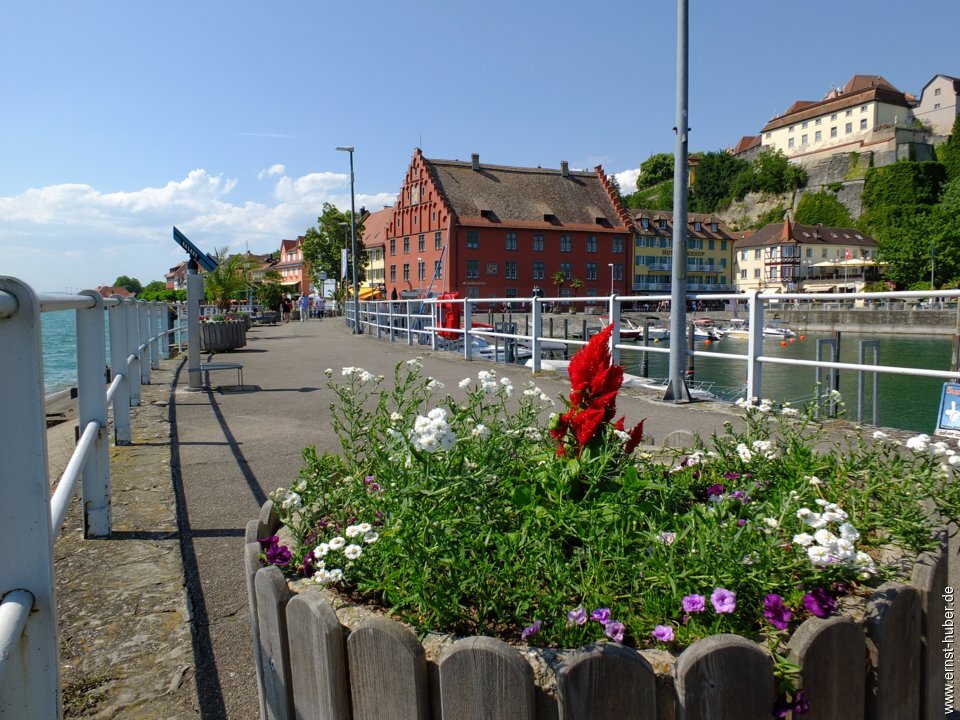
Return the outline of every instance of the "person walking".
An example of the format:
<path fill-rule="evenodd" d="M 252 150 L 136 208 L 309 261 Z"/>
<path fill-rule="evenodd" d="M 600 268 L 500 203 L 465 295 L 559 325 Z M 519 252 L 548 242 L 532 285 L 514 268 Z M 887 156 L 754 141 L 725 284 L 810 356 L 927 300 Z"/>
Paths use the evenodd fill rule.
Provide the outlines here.
<path fill-rule="evenodd" d="M 282 322 L 286 323 L 290 321 L 291 312 L 293 303 L 289 293 L 284 295 L 284 296 L 281 300 Z"/>
<path fill-rule="evenodd" d="M 302 293 L 299 298 L 300 322 L 305 322 L 307 318 L 309 311 L 309 303 L 310 305 L 309 297 L 304 293 Z"/>

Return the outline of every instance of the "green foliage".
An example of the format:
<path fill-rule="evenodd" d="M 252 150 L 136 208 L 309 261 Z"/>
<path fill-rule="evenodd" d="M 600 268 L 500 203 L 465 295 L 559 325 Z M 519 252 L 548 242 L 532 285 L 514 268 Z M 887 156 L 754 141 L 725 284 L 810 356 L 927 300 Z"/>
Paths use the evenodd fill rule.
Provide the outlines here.
<path fill-rule="evenodd" d="M 142 292 L 138 293 L 138 298 L 149 301 L 172 302 L 186 300 L 186 290 L 179 290 L 167 289 L 166 285 L 164 281 L 152 281 L 143 288 Z"/>
<path fill-rule="evenodd" d="M 317 227 L 311 227 L 305 232 L 302 247 L 304 260 L 310 264 L 311 275 L 315 284 L 320 285 L 319 272 L 326 272 L 327 278 L 339 278 L 341 269 L 341 251 L 346 247 L 348 254 L 348 278 L 352 267 L 350 255 L 352 251 L 351 232 L 351 215 L 349 211 L 341 212 L 333 205 L 325 202 Z M 368 255 L 362 240 L 364 230 L 361 212 L 356 219 L 357 270 L 358 282 L 362 282 L 365 278 Z"/>
<path fill-rule="evenodd" d="M 853 152 L 849 154 L 849 163 L 848 168 L 845 174 L 845 180 L 853 180 L 863 178 L 870 167 L 872 163 L 872 158 L 862 156 L 858 153 Z"/>
<path fill-rule="evenodd" d="M 735 632 L 754 637 L 768 625 L 762 610 L 767 594 L 778 593 L 792 610 L 792 627 L 809 617 L 801 598 L 817 587 L 836 593 L 839 583 L 853 592 L 896 576 L 896 569 L 873 565 L 881 550 L 893 545 L 913 554 L 937 546 L 925 504 L 931 501 L 950 522 L 960 520 L 960 486 L 933 452 L 878 440 L 830 446 L 811 416 L 789 408 L 774 416 L 768 401 L 748 408 L 741 432 L 730 429 L 713 439 L 711 452 L 684 450 L 660 456 L 625 454 L 621 435 L 609 429 L 578 457 L 561 456 L 539 419 L 549 399 L 530 382 L 514 397 L 513 384 L 486 370 L 461 382 L 459 397 L 439 397 L 437 382 L 420 374 L 417 360 L 398 365 L 391 388 L 361 368 L 344 368 L 342 385 L 329 384 L 336 396 L 331 418 L 343 451 L 338 455 L 305 450 L 305 465 L 291 489 L 271 495 L 294 542 L 287 572 L 304 572 L 323 584 L 334 583 L 349 595 L 390 607 L 391 613 L 425 631 L 492 634 L 515 639 L 536 620 L 543 621 L 535 644 L 573 647 L 603 638 L 604 626 L 594 621 L 567 622 L 570 611 L 606 608 L 625 627 L 628 643 L 649 647 L 655 625 L 670 625 L 680 646 L 714 633 Z M 736 593 L 736 607 L 726 614 L 714 611 L 709 597 L 718 587 Z M 704 610 L 683 612 L 683 599 L 696 594 L 706 600 Z M 826 547 L 834 542 L 845 558 L 831 561 Z M 586 491 L 573 493 L 576 480 Z"/>
<path fill-rule="evenodd" d="M 572 278 L 569 282 L 569 286 L 573 292 L 573 295 L 576 296 L 580 288 L 584 287 L 584 280 L 577 278 Z"/>
<path fill-rule="evenodd" d="M 255 265 L 248 254 L 241 254 L 227 256 L 227 248 L 222 248 L 215 253 L 219 264 L 213 272 L 207 273 L 204 277 L 204 285 L 206 298 L 222 311 L 229 309 L 231 300 L 242 300 L 245 292 L 250 286 L 249 275 Z"/>
<path fill-rule="evenodd" d="M 285 288 L 281 285 L 282 277 L 277 270 L 268 270 L 263 275 L 263 279 L 255 287 L 257 302 L 267 309 L 278 309 Z"/>
<path fill-rule="evenodd" d="M 763 150 L 755 159 L 749 168 L 741 172 L 737 177 L 733 185 L 734 198 L 741 199 L 749 192 L 756 192 L 770 194 L 777 194 L 793 191 L 803 187 L 807 179 L 806 173 L 802 167 L 791 164 L 784 154 L 779 151 Z"/>
<path fill-rule="evenodd" d="M 143 288 L 139 280 L 125 275 L 121 275 L 116 279 L 112 285 L 114 287 L 122 287 L 126 289 L 130 292 L 138 295 L 142 292 Z"/>
<path fill-rule="evenodd" d="M 862 199 L 866 210 L 871 211 L 893 206 L 918 205 L 930 205 L 938 202 L 942 187 L 946 180 L 945 165 L 935 162 L 917 162 L 902 160 L 890 165 L 867 170 Z"/>
<path fill-rule="evenodd" d="M 960 116 L 959 114 L 953 125 L 950 138 L 946 142 L 941 144 L 937 149 L 937 157 L 944 165 L 947 178 L 952 181 L 960 177 Z"/>
<path fill-rule="evenodd" d="M 819 224 L 830 227 L 853 227 L 853 220 L 848 209 L 830 192 L 822 191 L 815 193 L 804 193 L 801 197 L 797 208 L 795 220 L 800 224 L 811 225 Z"/>
<path fill-rule="evenodd" d="M 673 153 L 660 153 L 652 155 L 640 165 L 641 172 L 637 180 L 637 189 L 642 190 L 672 179 L 674 175 L 674 157 Z"/>
<path fill-rule="evenodd" d="M 837 181 L 839 182 L 833 182 L 829 183 L 824 187 L 828 190 L 834 193 L 839 193 L 842 189 L 844 185 L 843 182 Z"/>
<path fill-rule="evenodd" d="M 729 203 L 734 194 L 733 188 L 738 176 L 749 169 L 750 163 L 722 151 L 704 153 L 700 159 L 690 197 L 690 209 L 694 212 L 711 213 Z"/>
<path fill-rule="evenodd" d="M 901 206 L 885 206 L 865 212 L 858 221 L 858 226 L 879 242 L 879 255 L 885 264 L 884 277 L 902 287 L 909 286 L 926 278 L 929 285 L 932 208 L 927 205 L 905 205 Z M 944 276 L 951 277 L 947 268 L 943 268 Z"/>
<path fill-rule="evenodd" d="M 747 225 L 752 229 L 758 229 L 764 227 L 765 225 L 783 223 L 786 211 L 782 203 L 775 207 L 761 214 L 757 217 L 756 221 Z"/>

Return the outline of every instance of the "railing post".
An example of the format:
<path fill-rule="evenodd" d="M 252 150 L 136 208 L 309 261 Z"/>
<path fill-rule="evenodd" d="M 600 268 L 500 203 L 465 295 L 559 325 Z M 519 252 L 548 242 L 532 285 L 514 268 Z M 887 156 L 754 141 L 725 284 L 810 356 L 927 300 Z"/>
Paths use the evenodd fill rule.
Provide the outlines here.
<path fill-rule="evenodd" d="M 110 350 L 111 376 L 122 375 L 124 379 L 117 389 L 113 397 L 114 443 L 118 445 L 129 445 L 132 441 L 130 414 L 131 399 L 130 390 L 130 372 L 126 360 L 128 356 L 127 347 L 126 307 L 122 298 L 118 295 L 113 295 L 117 303 L 108 309 L 110 328 Z"/>
<path fill-rule="evenodd" d="M 376 325 L 376 334 L 377 340 L 381 338 L 382 310 L 382 304 L 380 301 L 376 301 L 374 305 L 375 309 Z"/>
<path fill-rule="evenodd" d="M 16 297 L 17 309 L 13 315 L 0 320 L 0 395 L 7 411 L 0 414 L 0 482 L 4 499 L 0 506 L 0 524 L 6 537 L 16 539 L 16 547 L 4 552 L 1 593 L 21 588 L 33 594 L 33 610 L 18 644 L 0 679 L 0 718 L 61 718 L 58 622 L 54 590 L 53 539 L 50 527 L 49 481 L 47 475 L 47 449 L 40 304 L 36 295 L 30 287 L 11 277 L 0 277 L 0 290 Z"/>
<path fill-rule="evenodd" d="M 103 298 L 97 291 L 86 290 L 79 293 L 94 298 L 93 308 L 76 310 L 78 397 L 79 426 L 84 429 L 91 422 L 97 422 L 99 426 L 98 436 L 83 467 L 82 476 L 82 504 L 84 516 L 84 537 L 108 537 L 111 531 L 110 478 L 108 424 L 104 371 L 106 363 L 104 315 Z"/>
<path fill-rule="evenodd" d="M 140 338 L 137 350 L 139 354 L 140 360 L 141 383 L 149 385 L 151 381 L 150 332 L 151 328 L 150 315 L 147 302 L 142 300 L 136 300 L 135 304 L 139 321 L 139 332 Z"/>
<path fill-rule="evenodd" d="M 158 303 L 159 323 L 162 334 L 160 341 L 160 360 L 168 360 L 170 357 L 170 348 L 172 340 L 171 332 L 170 311 L 169 305 L 165 302 Z"/>
<path fill-rule="evenodd" d="M 411 301 L 406 299 L 405 303 L 407 338 L 408 347 L 413 345 L 413 331 L 411 321 Z"/>
<path fill-rule="evenodd" d="M 388 305 L 389 329 L 390 327 L 389 338 L 390 342 L 394 342 L 395 338 L 395 331 L 393 309 L 394 311 L 394 304 L 392 300 L 391 300 Z"/>
<path fill-rule="evenodd" d="M 125 299 L 123 304 L 126 327 L 126 337 L 127 345 L 123 357 L 126 366 L 129 389 L 130 401 L 131 406 L 140 406 L 141 361 L 138 348 L 139 338 L 139 321 L 137 308 L 134 299 Z"/>
<path fill-rule="evenodd" d="M 752 398 L 760 399 L 762 394 L 762 365 L 757 359 L 762 352 L 764 317 L 763 299 L 756 290 L 749 290 L 747 294 L 749 335 L 748 340 L 748 348 L 746 397 L 748 401 Z"/>
<path fill-rule="evenodd" d="M 464 358 L 469 361 L 472 360 L 472 337 L 470 333 L 472 325 L 472 308 L 470 298 L 464 298 L 463 325 L 463 336 Z"/>
<path fill-rule="evenodd" d="M 438 349 L 438 335 L 436 329 L 439 324 L 438 311 L 438 305 L 435 303 L 429 303 L 431 320 L 430 325 L 431 347 L 434 351 Z"/>
<path fill-rule="evenodd" d="M 619 308 L 619 302 L 615 294 L 611 294 L 609 304 L 609 316 L 612 329 L 610 343 L 611 360 L 613 365 L 620 365 L 621 355 L 620 349 L 617 347 L 620 343 L 620 327 L 621 323 L 618 310 Z"/>
<path fill-rule="evenodd" d="M 202 379 L 200 369 L 201 348 L 200 329 L 200 303 L 204 293 L 204 279 L 198 272 L 198 268 L 195 261 L 191 260 L 187 267 L 187 314 L 188 378 L 188 390 L 193 392 L 200 391 L 202 387 Z"/>
<path fill-rule="evenodd" d="M 152 301 L 147 304 L 149 320 L 149 334 L 151 338 L 150 349 L 151 370 L 159 370 L 159 364 L 161 341 L 163 337 L 161 334 L 162 329 L 159 308 L 160 304 L 156 301 Z"/>
<path fill-rule="evenodd" d="M 540 339 L 542 335 L 542 308 L 539 297 L 532 297 L 531 302 L 531 323 L 532 329 L 531 342 L 532 364 L 532 373 L 538 373 L 541 371 L 542 355 L 541 349 L 542 343 Z"/>

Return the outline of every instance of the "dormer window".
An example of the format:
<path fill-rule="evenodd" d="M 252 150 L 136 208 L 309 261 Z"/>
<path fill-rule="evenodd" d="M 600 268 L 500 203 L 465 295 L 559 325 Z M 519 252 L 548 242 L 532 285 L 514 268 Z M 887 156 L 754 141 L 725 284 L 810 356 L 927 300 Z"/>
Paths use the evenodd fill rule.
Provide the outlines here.
<path fill-rule="evenodd" d="M 713 233 L 718 231 L 718 224 L 715 222 L 710 224 L 710 229 Z"/>
<path fill-rule="evenodd" d="M 702 223 L 699 221 L 695 221 L 693 225 L 694 225 L 694 231 L 698 232 L 702 230 Z"/>
<path fill-rule="evenodd" d="M 644 229 L 648 229 L 649 227 L 649 219 L 645 217 L 641 218 L 641 225 Z"/>
<path fill-rule="evenodd" d="M 660 219 L 659 222 L 659 228 L 662 229 L 666 229 L 667 227 L 667 220 L 665 219 Z"/>

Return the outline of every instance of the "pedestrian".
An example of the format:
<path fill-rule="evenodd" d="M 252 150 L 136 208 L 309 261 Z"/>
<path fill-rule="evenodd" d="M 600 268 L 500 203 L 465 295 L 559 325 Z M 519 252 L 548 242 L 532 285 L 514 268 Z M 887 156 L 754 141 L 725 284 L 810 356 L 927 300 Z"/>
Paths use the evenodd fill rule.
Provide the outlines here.
<path fill-rule="evenodd" d="M 290 321 L 292 306 L 293 305 L 291 297 L 289 293 L 284 295 L 281 301 L 282 322 L 286 323 Z"/>
<path fill-rule="evenodd" d="M 309 297 L 305 294 L 301 293 L 299 300 L 300 322 L 305 322 L 307 318 L 309 311 Z"/>
<path fill-rule="evenodd" d="M 319 321 L 323 319 L 325 312 L 325 301 L 323 297 L 318 294 L 316 298 L 316 307 Z"/>

